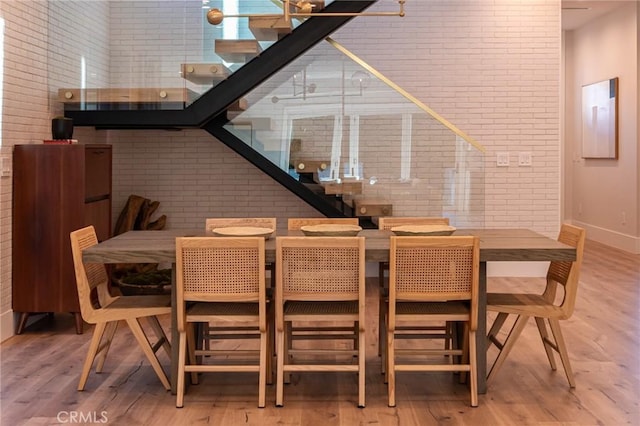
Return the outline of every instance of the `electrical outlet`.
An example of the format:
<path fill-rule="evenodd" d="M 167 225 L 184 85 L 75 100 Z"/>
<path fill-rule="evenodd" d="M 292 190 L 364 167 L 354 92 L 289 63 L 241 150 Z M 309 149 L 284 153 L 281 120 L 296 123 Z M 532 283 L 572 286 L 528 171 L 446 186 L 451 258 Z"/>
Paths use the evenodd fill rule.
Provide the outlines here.
<path fill-rule="evenodd" d="M 518 161 L 518 165 L 521 166 L 531 166 L 532 164 L 532 156 L 531 152 L 520 152 L 519 154 Z"/>
<path fill-rule="evenodd" d="M 509 153 L 507 152 L 498 152 L 497 154 L 496 161 L 496 165 L 499 167 L 505 167 L 509 166 Z"/>

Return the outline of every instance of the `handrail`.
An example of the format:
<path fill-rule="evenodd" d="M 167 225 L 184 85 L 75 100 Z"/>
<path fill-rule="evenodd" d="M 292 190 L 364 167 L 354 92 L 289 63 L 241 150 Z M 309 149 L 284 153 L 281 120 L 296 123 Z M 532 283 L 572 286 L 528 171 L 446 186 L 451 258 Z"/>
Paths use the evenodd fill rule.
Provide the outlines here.
<path fill-rule="evenodd" d="M 465 133 L 443 117 L 395 83 L 345 47 L 330 37 L 324 38 L 328 43 L 365 69 L 373 75 L 413 103 L 443 125 L 462 138 L 481 152 L 486 152 L 486 148 L 470 136 Z"/>

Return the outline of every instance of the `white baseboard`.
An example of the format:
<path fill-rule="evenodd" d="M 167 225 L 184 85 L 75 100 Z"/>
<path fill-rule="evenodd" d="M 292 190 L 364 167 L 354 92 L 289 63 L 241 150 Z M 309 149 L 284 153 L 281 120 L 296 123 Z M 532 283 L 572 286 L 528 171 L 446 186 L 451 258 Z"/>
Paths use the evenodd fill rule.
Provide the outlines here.
<path fill-rule="evenodd" d="M 12 310 L 10 310 L 5 312 L 0 315 L 0 342 L 4 341 L 14 335 L 15 328 L 14 325 L 14 314 Z"/>
<path fill-rule="evenodd" d="M 634 254 L 640 254 L 640 237 L 629 235 L 585 223 L 579 221 L 573 220 L 572 223 L 586 230 L 586 239 L 598 242 Z"/>

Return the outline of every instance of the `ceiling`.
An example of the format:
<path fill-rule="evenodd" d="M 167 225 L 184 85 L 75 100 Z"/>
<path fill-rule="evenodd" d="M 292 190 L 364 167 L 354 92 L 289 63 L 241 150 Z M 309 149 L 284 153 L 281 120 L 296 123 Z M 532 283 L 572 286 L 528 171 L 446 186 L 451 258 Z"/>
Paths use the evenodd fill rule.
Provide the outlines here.
<path fill-rule="evenodd" d="M 606 14 L 628 2 L 634 0 L 618 1 L 602 1 L 580 0 L 562 0 L 562 30 L 574 30 L 599 17 Z"/>

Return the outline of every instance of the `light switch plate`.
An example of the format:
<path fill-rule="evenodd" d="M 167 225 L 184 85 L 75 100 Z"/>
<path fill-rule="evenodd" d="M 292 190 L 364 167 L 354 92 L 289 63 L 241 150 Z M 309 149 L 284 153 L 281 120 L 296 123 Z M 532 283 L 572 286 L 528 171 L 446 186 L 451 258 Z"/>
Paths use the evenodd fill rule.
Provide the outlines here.
<path fill-rule="evenodd" d="M 518 161 L 518 165 L 521 166 L 531 166 L 532 164 L 532 156 L 531 152 L 520 152 L 519 154 Z"/>
<path fill-rule="evenodd" d="M 499 167 L 505 167 L 509 166 L 509 153 L 507 152 L 498 152 L 497 154 L 496 161 L 496 165 Z"/>

